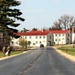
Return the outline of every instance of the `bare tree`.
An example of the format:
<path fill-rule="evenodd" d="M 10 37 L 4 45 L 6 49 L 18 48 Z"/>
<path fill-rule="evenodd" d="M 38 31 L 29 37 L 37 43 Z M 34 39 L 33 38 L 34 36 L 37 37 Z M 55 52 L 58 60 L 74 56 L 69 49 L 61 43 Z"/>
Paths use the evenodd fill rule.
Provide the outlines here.
<path fill-rule="evenodd" d="M 62 23 L 65 29 L 67 29 L 71 27 L 73 22 L 74 22 L 74 17 L 69 15 L 63 15 L 65 16 L 61 16 L 60 20 Z"/>
<path fill-rule="evenodd" d="M 60 28 L 64 29 L 62 28 L 67 29 L 72 28 L 72 24 L 73 25 L 75 20 L 73 16 L 67 15 L 66 14 L 62 16 L 59 18 L 61 19 L 57 19 L 59 20 L 54 22 L 54 26 L 60 29 Z"/>
<path fill-rule="evenodd" d="M 60 19 L 57 19 L 59 20 L 54 22 L 54 25 L 55 26 L 51 27 L 59 30 L 63 29 L 62 28 Z"/>

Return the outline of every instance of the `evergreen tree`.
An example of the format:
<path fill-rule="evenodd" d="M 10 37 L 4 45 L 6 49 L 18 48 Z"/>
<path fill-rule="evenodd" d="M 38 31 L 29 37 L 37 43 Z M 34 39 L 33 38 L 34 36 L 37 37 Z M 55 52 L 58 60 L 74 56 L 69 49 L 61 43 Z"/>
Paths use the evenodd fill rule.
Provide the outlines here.
<path fill-rule="evenodd" d="M 30 31 L 28 29 L 24 28 L 23 29 L 24 32 Z"/>
<path fill-rule="evenodd" d="M 17 27 L 21 24 L 20 23 L 16 23 L 15 18 L 17 20 L 24 21 L 24 18 L 19 17 L 22 15 L 22 11 L 21 13 L 20 10 L 13 7 L 19 6 L 21 3 L 20 1 L 14 0 L 0 0 L 0 31 L 4 32 L 8 32 L 9 36 L 17 37 L 16 36 L 14 33 L 16 33 L 18 30 L 16 28 L 14 29 L 13 27 Z"/>

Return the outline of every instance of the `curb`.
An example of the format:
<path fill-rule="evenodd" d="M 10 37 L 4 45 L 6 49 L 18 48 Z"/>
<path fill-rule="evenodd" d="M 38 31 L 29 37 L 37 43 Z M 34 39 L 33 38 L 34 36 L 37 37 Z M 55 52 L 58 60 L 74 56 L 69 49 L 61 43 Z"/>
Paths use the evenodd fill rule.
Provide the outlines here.
<path fill-rule="evenodd" d="M 57 52 L 68 59 L 73 62 L 75 62 L 75 56 L 73 56 L 64 52 L 63 52 L 55 47 L 53 47 Z"/>

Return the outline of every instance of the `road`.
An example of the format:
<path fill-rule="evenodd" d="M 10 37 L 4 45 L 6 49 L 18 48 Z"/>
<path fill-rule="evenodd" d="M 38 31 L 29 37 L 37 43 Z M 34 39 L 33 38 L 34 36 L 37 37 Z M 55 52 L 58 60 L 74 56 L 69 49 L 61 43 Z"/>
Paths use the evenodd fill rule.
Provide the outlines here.
<path fill-rule="evenodd" d="M 19 55 L 15 57 L 10 58 L 3 60 L 0 61 L 0 75 L 75 75 L 75 63 L 70 61 L 56 52 L 52 47 L 48 47 L 50 48 L 41 48 L 40 50 L 40 48 L 33 50 L 21 55 Z"/>

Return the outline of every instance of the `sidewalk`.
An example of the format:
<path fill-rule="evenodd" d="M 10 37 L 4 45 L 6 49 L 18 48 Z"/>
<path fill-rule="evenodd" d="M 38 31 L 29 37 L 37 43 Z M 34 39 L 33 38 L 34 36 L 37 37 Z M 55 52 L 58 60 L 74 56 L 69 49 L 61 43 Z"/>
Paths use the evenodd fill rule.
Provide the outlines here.
<path fill-rule="evenodd" d="M 63 52 L 55 47 L 53 47 L 57 52 L 68 59 L 73 62 L 75 62 L 75 56 L 73 56 Z"/>

